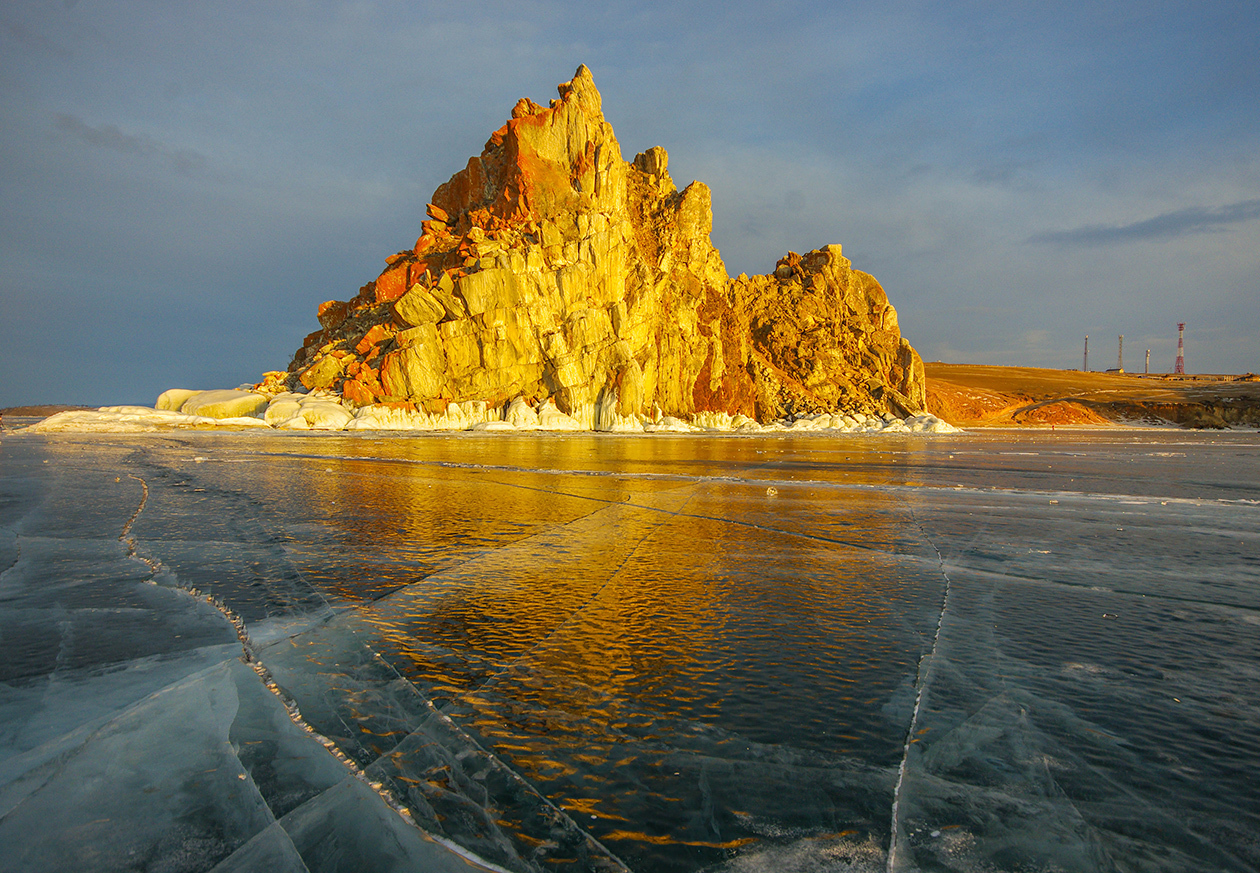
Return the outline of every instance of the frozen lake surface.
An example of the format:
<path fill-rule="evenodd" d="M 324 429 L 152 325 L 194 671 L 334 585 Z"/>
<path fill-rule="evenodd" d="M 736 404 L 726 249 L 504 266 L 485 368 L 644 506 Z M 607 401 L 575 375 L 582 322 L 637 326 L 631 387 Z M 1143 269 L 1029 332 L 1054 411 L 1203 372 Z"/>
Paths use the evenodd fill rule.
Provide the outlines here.
<path fill-rule="evenodd" d="M 498 870 L 771 871 L 889 870 L 1252 871 L 1260 866 L 1260 434 L 1131 430 L 915 436 L 305 435 L 182 433 L 160 436 L 5 434 L 0 443 L 0 870 Z"/>

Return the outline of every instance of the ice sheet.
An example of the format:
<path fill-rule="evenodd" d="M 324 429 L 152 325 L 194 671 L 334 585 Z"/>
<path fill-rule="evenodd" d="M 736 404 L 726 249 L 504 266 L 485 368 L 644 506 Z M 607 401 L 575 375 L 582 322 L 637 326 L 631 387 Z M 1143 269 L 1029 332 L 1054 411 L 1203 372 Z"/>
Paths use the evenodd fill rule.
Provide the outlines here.
<path fill-rule="evenodd" d="M 1247 870 L 1260 860 L 1254 839 L 1260 816 L 1248 770 L 1260 752 L 1260 735 L 1251 727 L 1260 713 L 1255 687 L 1259 649 L 1256 511 L 1229 498 L 1184 499 L 1175 484 L 1164 499 L 1066 491 L 1050 494 L 961 490 L 950 500 L 925 495 L 920 518 L 939 547 L 952 585 L 938 646 L 925 671 L 923 709 L 909 750 L 898 827 L 902 848 L 892 869 L 1064 869 Z"/>
<path fill-rule="evenodd" d="M 55 448 L 7 442 L 0 445 L 0 540 L 5 546 L 0 572 L 0 840 L 0 870 L 254 869 L 263 862 L 278 870 L 488 870 L 467 851 L 427 837 L 292 715 L 246 659 L 225 603 L 190 594 L 176 572 L 132 536 L 154 489 L 143 478 L 154 470 L 120 447 Z M 272 587 L 285 618 L 259 622 L 264 635 L 305 630 L 327 618 L 326 600 L 317 596 L 307 620 L 294 619 L 293 598 Z M 253 565 L 268 575 L 282 551 L 273 545 Z M 276 581 L 298 591 L 301 581 L 281 572 Z M 225 588 L 224 596 L 250 598 Z"/>
<path fill-rule="evenodd" d="M 638 870 L 1051 869 L 1254 870 L 1260 798 L 1248 775 L 1260 753 L 1257 446 L 1245 436 L 1169 435 L 802 435 L 788 431 L 767 437 L 428 435 L 408 438 L 192 433 L 171 437 L 5 437 L 0 456 L 0 638 L 18 669 L 0 688 L 0 727 L 14 750 L 0 765 L 0 839 L 30 832 L 28 862 L 76 865 L 95 838 L 104 793 L 87 791 L 59 819 L 49 811 L 67 786 L 152 743 L 156 754 L 131 777 L 104 770 L 142 814 L 159 791 L 172 802 L 99 841 L 113 859 L 132 849 L 194 869 L 341 869 L 369 851 L 374 868 L 464 861 L 424 830 L 504 869 Z M 284 700 L 265 689 L 215 605 L 171 588 L 194 583 L 239 615 Z M 345 765 L 283 710 L 286 700 L 354 766 Z M 195 781 L 211 765 L 246 786 Z M 145 485 L 148 503 L 128 528 Z"/>

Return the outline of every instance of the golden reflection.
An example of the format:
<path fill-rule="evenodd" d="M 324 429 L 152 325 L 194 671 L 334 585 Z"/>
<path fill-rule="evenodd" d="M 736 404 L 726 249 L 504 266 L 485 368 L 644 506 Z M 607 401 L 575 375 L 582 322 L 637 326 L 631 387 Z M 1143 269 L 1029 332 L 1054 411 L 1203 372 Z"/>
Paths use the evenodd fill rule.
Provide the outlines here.
<path fill-rule="evenodd" d="M 613 816 L 604 811 L 599 807 L 603 800 L 599 798 L 568 797 L 557 804 L 568 812 L 584 816 L 591 816 L 620 821 L 629 821 L 625 817 Z"/>
<path fill-rule="evenodd" d="M 636 831 L 620 830 L 615 830 L 601 835 L 601 840 L 616 841 L 626 840 L 657 845 L 676 845 L 720 849 L 731 849 L 749 845 L 759 841 L 755 838 L 749 837 L 720 842 L 710 841 L 680 839 L 662 835 L 654 835 Z"/>
<path fill-rule="evenodd" d="M 862 820 L 830 786 L 844 783 L 845 755 L 894 770 L 904 739 L 904 721 L 882 708 L 914 676 L 918 658 L 929 646 L 941 595 L 937 563 L 894 490 L 913 473 L 911 456 L 863 441 L 759 439 L 620 439 L 581 435 L 569 438 L 442 437 L 311 441 L 322 456 L 284 459 L 274 474 L 309 507 L 316 530 L 300 530 L 290 546 L 306 575 L 334 596 L 354 603 L 376 651 L 456 721 L 563 808 L 588 820 L 599 839 L 719 851 L 743 847 L 757 838 L 732 810 L 746 807 L 745 781 L 799 779 L 800 821 L 834 832 L 845 825 L 879 833 L 886 823 Z M 344 560 L 325 571 L 313 564 L 332 538 Z"/>

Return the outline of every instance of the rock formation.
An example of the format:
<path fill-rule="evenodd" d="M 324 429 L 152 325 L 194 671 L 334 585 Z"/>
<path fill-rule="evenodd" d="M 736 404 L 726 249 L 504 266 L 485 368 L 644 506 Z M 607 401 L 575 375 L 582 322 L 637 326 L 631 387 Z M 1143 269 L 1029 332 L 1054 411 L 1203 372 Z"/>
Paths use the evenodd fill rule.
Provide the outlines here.
<path fill-rule="evenodd" d="M 455 403 L 475 401 L 521 415 L 559 411 L 589 429 L 634 429 L 643 421 L 721 412 L 766 421 L 809 412 L 917 413 L 926 407 L 923 362 L 899 332 L 896 313 L 875 278 L 853 269 L 837 244 L 801 256 L 790 252 L 766 275 L 730 278 L 711 240 L 710 190 L 697 181 L 678 192 L 668 172 L 668 155 L 657 146 L 625 162 L 589 71 L 583 65 L 546 108 L 523 98 L 477 156 L 435 191 L 415 247 L 388 257 L 384 271 L 348 302 L 328 301 L 319 307 L 320 330 L 308 336 L 289 367 L 290 386 L 336 393 L 352 407 L 383 406 L 441 416 Z"/>

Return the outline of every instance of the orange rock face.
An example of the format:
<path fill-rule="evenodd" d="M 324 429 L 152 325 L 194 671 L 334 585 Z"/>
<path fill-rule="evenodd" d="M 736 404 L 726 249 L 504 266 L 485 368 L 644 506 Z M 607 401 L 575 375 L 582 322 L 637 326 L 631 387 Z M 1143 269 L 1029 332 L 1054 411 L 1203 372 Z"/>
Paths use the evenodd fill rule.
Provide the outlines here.
<path fill-rule="evenodd" d="M 668 155 L 658 146 L 625 162 L 589 70 L 582 66 L 547 107 L 522 98 L 482 150 L 433 194 L 416 245 L 389 257 L 382 273 L 345 304 L 330 300 L 318 308 L 322 330 L 308 337 L 289 369 L 304 385 L 339 391 L 355 404 L 400 403 L 439 412 L 451 401 L 482 400 L 496 407 L 518 396 L 534 403 L 548 398 L 587 426 L 706 411 L 736 413 L 765 420 L 805 411 L 919 412 L 925 405 L 922 362 L 898 331 L 895 311 L 875 279 L 852 269 L 838 246 L 784 257 L 769 275 L 731 279 L 709 239 L 712 217 L 708 188 L 696 181 L 679 192 L 667 172 Z"/>
<path fill-rule="evenodd" d="M 600 97 L 589 71 L 581 66 L 572 81 L 560 86 L 561 99 L 546 108 L 522 99 L 513 111 L 513 117 L 490 137 L 480 156 L 470 158 L 466 167 L 437 189 L 432 199 L 436 212 L 430 212 L 435 220 L 454 224 L 457 231 L 466 232 L 470 226 L 488 228 L 615 206 L 618 177 L 624 175 L 619 148 L 600 151 L 599 145 L 616 142 L 610 126 L 603 120 Z"/>
<path fill-rule="evenodd" d="M 372 351 L 384 340 L 392 336 L 393 332 L 383 324 L 376 324 L 370 327 L 354 348 L 359 356 L 370 356 Z"/>

